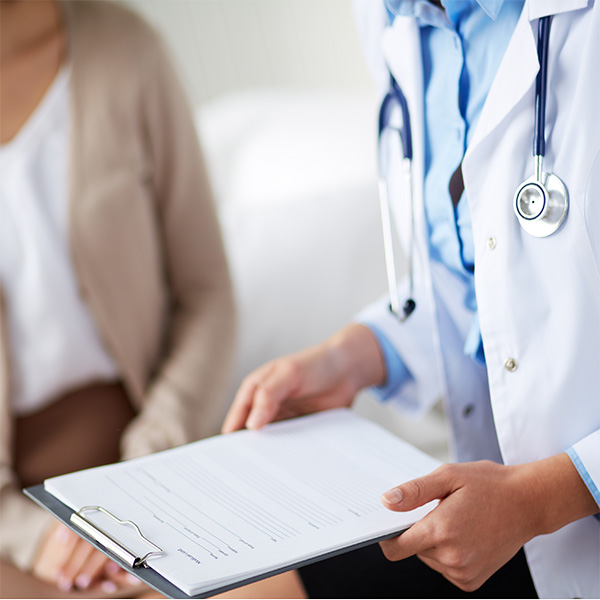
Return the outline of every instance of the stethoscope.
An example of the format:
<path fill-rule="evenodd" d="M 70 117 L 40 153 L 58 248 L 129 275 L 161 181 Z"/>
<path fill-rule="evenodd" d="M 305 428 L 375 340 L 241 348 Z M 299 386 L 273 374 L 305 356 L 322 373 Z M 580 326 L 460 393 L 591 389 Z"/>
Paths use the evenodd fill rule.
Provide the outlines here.
<path fill-rule="evenodd" d="M 414 208 L 412 182 L 412 135 L 407 101 L 399 85 L 390 72 L 390 87 L 381 104 L 378 122 L 378 166 L 379 194 L 387 277 L 390 299 L 390 310 L 400 321 L 404 321 L 415 311 L 416 303 L 413 297 L 414 283 Z M 529 234 L 536 237 L 547 237 L 558 230 L 567 216 L 569 201 L 567 188 L 558 176 L 543 171 L 543 160 L 545 153 L 545 115 L 547 84 L 547 65 L 551 16 L 540 18 L 538 25 L 538 42 L 537 47 L 540 69 L 536 78 L 533 145 L 534 175 L 520 185 L 515 194 L 513 207 L 520 226 Z M 408 249 L 408 269 L 409 289 L 408 296 L 401 308 L 398 287 L 397 272 L 394 251 L 392 217 L 387 180 L 383 163 L 382 141 L 386 130 L 396 131 L 399 135 L 402 151 L 402 166 L 409 200 L 410 214 Z M 395 108 L 400 111 L 402 126 L 390 126 L 390 117 Z"/>
<path fill-rule="evenodd" d="M 534 162 L 534 175 L 521 184 L 515 193 L 514 204 L 514 211 L 520 224 L 526 232 L 536 237 L 545 237 L 549 236 L 558 230 L 566 218 L 569 205 L 569 198 L 567 188 L 560 178 L 553 173 L 543 173 L 543 160 L 545 153 L 545 120 L 547 77 L 547 67 L 551 16 L 539 19 L 538 26 L 538 57 L 540 68 L 536 80 L 535 103 L 535 132 L 533 148 Z"/>
<path fill-rule="evenodd" d="M 414 210 L 412 180 L 412 160 L 413 156 L 410 118 L 407 101 L 401 89 L 390 72 L 390 88 L 383 100 L 379 111 L 378 128 L 378 183 L 387 277 L 390 300 L 390 310 L 401 321 L 406 320 L 416 307 L 413 297 L 413 284 Z M 408 249 L 408 261 L 409 295 L 402 308 L 401 315 L 396 265 L 394 251 L 392 217 L 386 175 L 384 171 L 382 145 L 383 135 L 386 129 L 392 129 L 398 132 L 402 148 L 402 162 L 409 200 L 410 218 Z M 401 110 L 402 127 L 390 127 L 390 116 L 395 106 Z"/>

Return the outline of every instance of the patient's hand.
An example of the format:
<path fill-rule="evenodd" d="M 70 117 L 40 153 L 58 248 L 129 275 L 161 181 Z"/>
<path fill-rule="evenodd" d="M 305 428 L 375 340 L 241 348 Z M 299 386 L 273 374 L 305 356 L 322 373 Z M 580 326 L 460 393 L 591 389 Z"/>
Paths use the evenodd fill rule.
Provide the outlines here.
<path fill-rule="evenodd" d="M 66 592 L 73 589 L 100 589 L 107 593 L 111 594 L 125 588 L 140 587 L 144 585 L 113 562 L 62 524 L 57 523 L 49 532 L 43 543 L 33 567 L 33 574 L 41 579 L 55 584 L 62 591 Z"/>

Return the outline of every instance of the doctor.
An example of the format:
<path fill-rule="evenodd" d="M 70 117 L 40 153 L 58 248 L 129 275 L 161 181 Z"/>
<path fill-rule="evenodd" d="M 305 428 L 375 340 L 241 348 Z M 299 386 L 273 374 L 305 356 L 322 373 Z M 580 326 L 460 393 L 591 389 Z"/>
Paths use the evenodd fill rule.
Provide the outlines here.
<path fill-rule="evenodd" d="M 592 0 L 485 0 L 428 2 L 424 0 L 358 0 L 358 22 L 371 65 L 386 94 L 392 75 L 407 100 L 413 149 L 411 201 L 402 167 L 401 143 L 385 144 L 383 163 L 396 229 L 410 259 L 411 278 L 399 286 L 399 297 L 416 303 L 409 315 L 393 315 L 389 296 L 367 308 L 353 323 L 320 345 L 269 363 L 245 378 L 222 429 L 259 428 L 270 421 L 351 403 L 357 391 L 367 386 L 408 414 L 423 415 L 441 396 L 452 428 L 452 447 L 459 464 L 446 465 L 428 476 L 385 492 L 381 499 L 389 510 L 406 511 L 438 498 L 438 507 L 404 534 L 381 545 L 387 558 L 394 562 L 415 555 L 463 591 L 475 590 L 524 548 L 535 591 L 541 597 L 600 597 L 600 296 L 600 70 L 600 7 Z M 563 182 L 568 195 L 563 215 L 542 238 L 515 212 L 516 190 L 531 176 L 542 185 L 551 171 Z M 536 83 L 545 73 L 547 84 L 544 157 L 534 160 L 532 148 L 539 117 Z M 552 15 L 547 53 L 538 27 L 544 17 Z M 375 598 L 386 594 L 366 570 L 366 587 Z M 392 596 L 401 594 L 410 575 L 399 570 Z M 311 595 L 331 596 L 331 591 L 306 586 Z M 407 122 L 393 121 L 407 135 Z M 517 597 L 531 592 L 513 587 Z"/>

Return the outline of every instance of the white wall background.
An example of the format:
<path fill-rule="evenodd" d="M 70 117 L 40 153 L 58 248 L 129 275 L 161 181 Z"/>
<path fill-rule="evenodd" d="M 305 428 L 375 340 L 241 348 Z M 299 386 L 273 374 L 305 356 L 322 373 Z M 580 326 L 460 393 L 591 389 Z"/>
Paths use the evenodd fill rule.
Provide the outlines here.
<path fill-rule="evenodd" d="M 244 375 L 268 360 L 318 342 L 344 325 L 363 307 L 385 292 L 386 284 L 375 167 L 377 97 L 363 57 L 352 14 L 351 0 L 120 0 L 145 16 L 164 36 L 192 101 L 216 197 L 238 304 L 240 326 L 238 354 L 231 390 L 232 397 Z M 357 400 L 357 410 L 442 460 L 447 457 L 445 422 L 439 409 L 417 424 L 406 420 L 391 407 L 382 405 L 365 393 Z"/>
<path fill-rule="evenodd" d="M 167 39 L 195 104 L 232 92 L 257 88 L 273 88 L 313 90 L 317 89 L 372 90 L 372 84 L 363 59 L 354 24 L 350 0 L 122 0 L 148 18 Z"/>

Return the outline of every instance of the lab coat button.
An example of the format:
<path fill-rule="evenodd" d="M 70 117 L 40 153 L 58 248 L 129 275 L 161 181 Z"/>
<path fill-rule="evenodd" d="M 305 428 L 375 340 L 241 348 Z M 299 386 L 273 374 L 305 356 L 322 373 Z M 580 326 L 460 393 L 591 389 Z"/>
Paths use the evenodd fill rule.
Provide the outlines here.
<path fill-rule="evenodd" d="M 495 237 L 491 236 L 490 236 L 487 241 L 487 245 L 490 250 L 491 250 L 495 249 L 496 245 L 496 241 Z"/>
<path fill-rule="evenodd" d="M 471 414 L 474 409 L 474 406 L 471 404 L 467 404 L 463 409 L 462 414 L 464 418 L 466 418 Z"/>
<path fill-rule="evenodd" d="M 505 369 L 510 372 L 514 372 L 517 368 L 517 363 L 515 359 L 509 357 L 505 360 L 504 365 Z"/>

